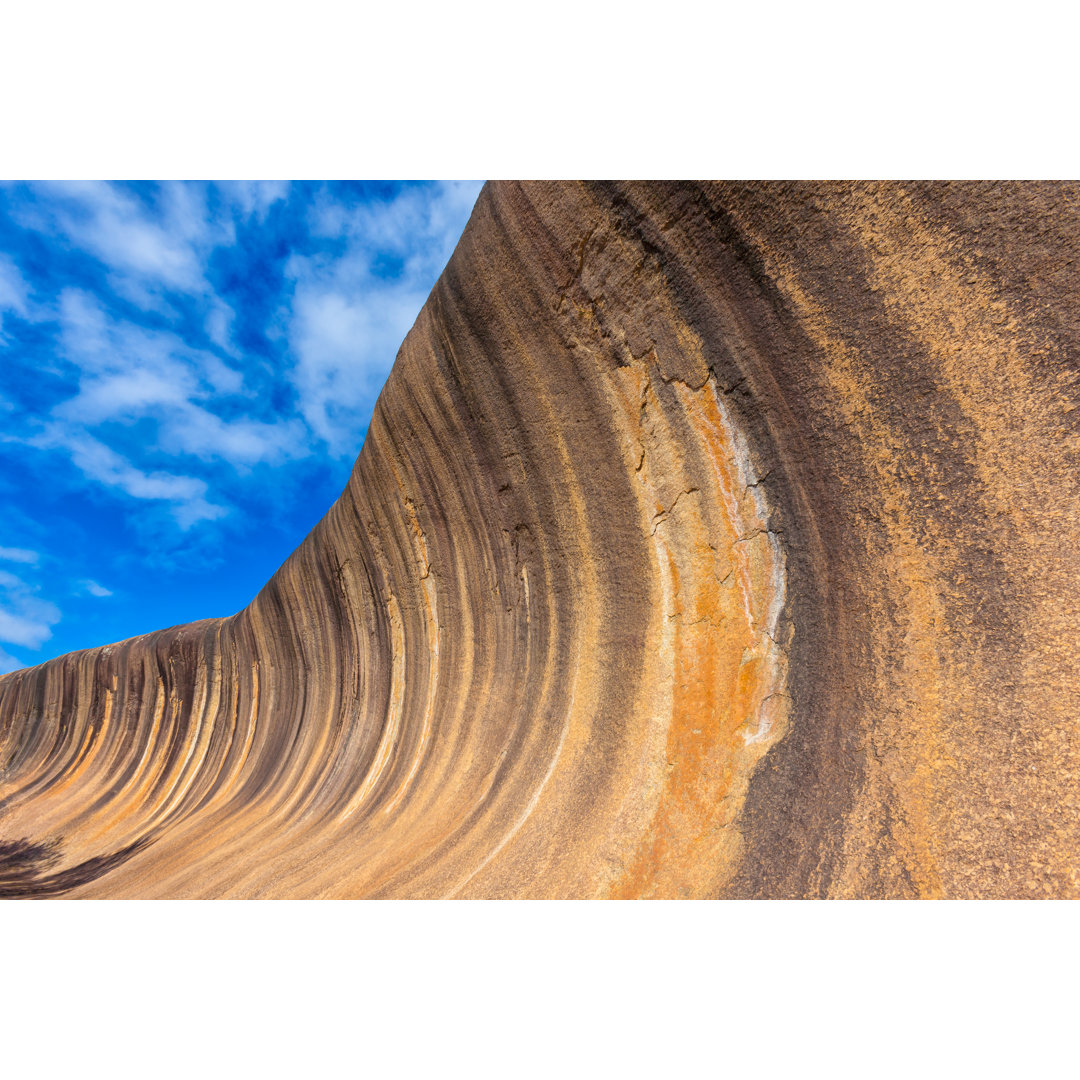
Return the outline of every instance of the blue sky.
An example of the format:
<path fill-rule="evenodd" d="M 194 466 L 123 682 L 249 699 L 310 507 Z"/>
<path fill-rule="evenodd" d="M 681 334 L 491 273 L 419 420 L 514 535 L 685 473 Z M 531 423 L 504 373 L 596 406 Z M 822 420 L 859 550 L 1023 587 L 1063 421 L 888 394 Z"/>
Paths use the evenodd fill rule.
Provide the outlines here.
<path fill-rule="evenodd" d="M 480 188 L 480 183 L 238 183 L 219 184 L 0 184 L 0 674 L 56 656 L 198 618 L 229 615 L 244 607 L 343 489 L 394 356 L 459 238 Z"/>

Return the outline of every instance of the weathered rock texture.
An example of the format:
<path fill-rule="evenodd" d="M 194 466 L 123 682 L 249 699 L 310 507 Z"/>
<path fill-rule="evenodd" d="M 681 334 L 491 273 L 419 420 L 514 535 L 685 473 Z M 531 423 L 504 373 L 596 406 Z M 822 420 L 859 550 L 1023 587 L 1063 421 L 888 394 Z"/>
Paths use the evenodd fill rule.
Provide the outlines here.
<path fill-rule="evenodd" d="M 0 679 L 0 892 L 9 895 L 392 897 L 1024 897 L 1080 893 L 1080 664 L 1080 394 L 1080 190 L 1060 184 L 489 184 L 456 251 L 397 358 L 348 488 L 246 611 L 54 660 Z"/>

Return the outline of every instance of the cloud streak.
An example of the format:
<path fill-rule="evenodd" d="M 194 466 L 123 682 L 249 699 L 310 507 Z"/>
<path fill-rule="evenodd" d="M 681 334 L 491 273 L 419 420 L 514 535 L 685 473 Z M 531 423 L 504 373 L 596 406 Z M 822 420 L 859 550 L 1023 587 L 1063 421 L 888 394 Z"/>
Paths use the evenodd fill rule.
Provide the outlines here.
<path fill-rule="evenodd" d="M 35 205 L 36 214 L 27 219 L 41 231 L 53 232 L 103 262 L 112 273 L 114 286 L 127 297 L 145 304 L 157 289 L 199 293 L 211 291 L 202 269 L 206 252 L 215 245 L 231 241 L 231 221 L 210 218 L 200 186 L 172 183 L 161 185 L 152 207 L 120 187 L 106 182 L 58 182 L 36 185 L 36 190 L 44 197 Z"/>
<path fill-rule="evenodd" d="M 206 498 L 208 487 L 206 481 L 195 477 L 159 471 L 150 472 L 139 469 L 104 443 L 84 432 L 58 424 L 49 424 L 43 433 L 30 441 L 31 446 L 66 451 L 74 465 L 88 478 L 108 488 L 117 489 L 133 499 L 163 501 L 174 504 L 171 510 L 179 527 L 185 531 L 198 521 L 218 519 L 228 513 L 228 508 L 208 502 Z"/>
<path fill-rule="evenodd" d="M 36 589 L 17 576 L 7 571 L 0 570 L 0 643 L 37 649 L 52 636 L 52 627 L 60 620 L 61 614 L 58 606 L 38 597 Z"/>
<path fill-rule="evenodd" d="M 291 259 L 286 273 L 296 282 L 288 333 L 294 359 L 290 378 L 298 394 L 299 410 L 312 433 L 336 455 L 355 454 L 355 430 L 370 412 L 370 404 L 389 371 L 399 347 L 458 238 L 464 220 L 478 193 L 479 185 L 459 182 L 439 185 L 432 190 L 407 189 L 392 201 L 349 208 L 324 195 L 317 200 L 311 212 L 312 234 L 345 242 L 339 257 L 299 256 Z"/>
<path fill-rule="evenodd" d="M 0 253 L 0 341 L 2 341 L 3 318 L 6 312 L 26 318 L 28 314 L 28 297 L 29 289 L 16 264 L 9 256 Z"/>
<path fill-rule="evenodd" d="M 38 563 L 40 556 L 36 551 L 25 549 L 0 547 L 0 560 L 8 561 L 33 565 Z"/>

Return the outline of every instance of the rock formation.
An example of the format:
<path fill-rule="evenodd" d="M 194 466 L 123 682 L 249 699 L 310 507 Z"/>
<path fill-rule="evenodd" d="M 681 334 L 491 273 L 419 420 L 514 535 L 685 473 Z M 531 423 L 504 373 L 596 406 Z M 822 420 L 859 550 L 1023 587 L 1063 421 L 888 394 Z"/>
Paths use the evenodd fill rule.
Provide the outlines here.
<path fill-rule="evenodd" d="M 1080 587 L 1080 287 L 1080 188 L 1058 184 L 499 183 L 486 186 L 456 251 L 399 353 L 346 490 L 245 611 L 61 658 L 0 678 L 0 894 L 129 897 L 1031 897 L 1080 895 Z"/>

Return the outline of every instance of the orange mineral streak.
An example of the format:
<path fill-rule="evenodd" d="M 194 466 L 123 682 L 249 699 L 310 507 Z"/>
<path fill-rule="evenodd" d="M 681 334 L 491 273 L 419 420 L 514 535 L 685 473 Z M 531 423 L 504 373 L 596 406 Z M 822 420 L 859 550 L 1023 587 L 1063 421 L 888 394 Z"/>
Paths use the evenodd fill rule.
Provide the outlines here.
<path fill-rule="evenodd" d="M 646 448 L 639 470 L 642 514 L 650 514 L 654 557 L 661 594 L 655 603 L 658 650 L 666 672 L 666 734 L 662 774 L 649 825 L 625 871 L 610 889 L 614 897 L 700 897 L 712 895 L 728 879 L 741 850 L 737 821 L 754 767 L 784 731 L 784 654 L 776 639 L 784 594 L 784 560 L 777 538 L 767 530 L 768 509 L 749 477 L 753 467 L 711 379 L 697 392 L 678 384 L 675 397 L 693 437 L 678 463 L 665 458 L 664 449 L 674 445 L 672 425 L 663 415 L 647 372 L 625 373 L 622 412 L 629 422 L 639 401 L 647 443 L 662 463 L 658 475 L 650 471 L 650 451 Z M 662 485 L 679 471 L 688 480 L 684 489 L 665 507 Z"/>

